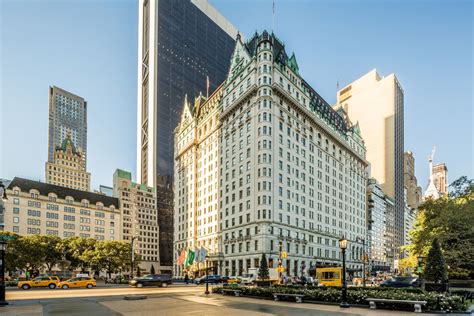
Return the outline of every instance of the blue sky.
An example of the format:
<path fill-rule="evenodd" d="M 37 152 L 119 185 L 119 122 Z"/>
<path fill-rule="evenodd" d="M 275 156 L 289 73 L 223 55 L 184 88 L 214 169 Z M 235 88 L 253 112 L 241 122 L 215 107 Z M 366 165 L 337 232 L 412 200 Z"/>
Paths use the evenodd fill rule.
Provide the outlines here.
<path fill-rule="evenodd" d="M 275 0 L 275 31 L 290 52 L 295 52 L 302 74 L 328 102 L 334 103 L 337 80 L 342 87 L 374 68 L 383 76 L 395 72 L 405 91 L 405 149 L 415 152 L 416 172 L 420 184 L 425 190 L 428 175 L 427 158 L 433 146 L 438 146 L 434 162 L 447 162 L 450 182 L 463 174 L 473 178 L 473 7 L 472 1 L 289 1 Z M 65 1 L 25 1 L 3 0 L 0 6 L 0 179 L 18 176 L 44 180 L 44 164 L 47 158 L 48 86 L 56 85 L 84 97 L 88 102 L 88 168 L 92 175 L 92 186 L 97 189 L 100 184 L 110 185 L 115 167 L 135 172 L 136 150 L 136 105 L 137 5 L 135 0 Z M 257 30 L 272 29 L 272 0 L 210 0 L 212 4 L 248 38 Z"/>

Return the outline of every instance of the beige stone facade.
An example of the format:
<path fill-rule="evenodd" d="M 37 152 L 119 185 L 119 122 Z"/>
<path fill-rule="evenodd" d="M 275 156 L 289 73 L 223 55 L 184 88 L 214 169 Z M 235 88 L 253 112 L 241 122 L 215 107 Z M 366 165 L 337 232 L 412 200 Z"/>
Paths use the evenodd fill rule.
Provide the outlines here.
<path fill-rule="evenodd" d="M 415 175 L 415 160 L 412 151 L 408 151 L 404 153 L 404 185 L 406 189 L 406 194 L 407 204 L 410 209 L 417 209 L 420 204 L 421 204 L 422 200 L 422 187 L 418 186 L 417 179 Z"/>
<path fill-rule="evenodd" d="M 75 236 L 100 240 L 121 240 L 120 229 L 121 217 L 118 199 L 98 194 L 15 177 L 9 185 L 7 191 L 8 199 L 5 203 L 5 213 L 4 222 L 6 231 L 10 231 L 22 235 L 30 235 L 37 234 L 58 236 L 63 238 Z"/>
<path fill-rule="evenodd" d="M 160 273 L 159 247 L 159 234 L 158 217 L 156 205 L 155 190 L 145 185 L 132 182 L 131 173 L 123 170 L 117 169 L 114 174 L 113 179 L 113 195 L 120 200 L 120 209 L 122 213 L 122 221 L 121 234 L 124 241 L 132 242 L 133 237 L 134 250 L 140 255 L 140 260 L 139 267 L 147 273 L 151 271 L 152 264 L 157 273 Z"/>
<path fill-rule="evenodd" d="M 57 146 L 54 153 L 54 158 L 52 162 L 46 161 L 45 172 L 46 183 L 84 191 L 90 191 L 91 174 L 86 171 L 85 160 L 81 151 L 76 148 L 71 139 L 70 132 L 63 141 L 61 146 Z"/>
<path fill-rule="evenodd" d="M 295 55 L 289 57 L 282 42 L 272 34 L 264 32 L 244 43 L 238 36 L 228 77 L 221 87 L 207 101 L 199 97 L 193 105 L 186 102 L 180 124 L 175 133 L 175 274 L 182 275 L 182 266 L 176 263 L 178 251 L 203 246 L 209 251 L 209 261 L 215 272 L 225 275 L 241 275 L 253 268 L 258 268 L 262 253 L 267 253 L 269 268 L 276 268 L 279 248 L 289 254 L 282 264 L 288 276 L 308 274 L 310 267 L 341 264 L 340 250 L 337 242 L 343 235 L 349 239 L 347 265 L 351 275 L 361 275 L 366 235 L 366 200 L 367 164 L 364 145 L 357 126 L 347 121 L 344 114 L 336 112 L 300 75 Z"/>
<path fill-rule="evenodd" d="M 448 170 L 445 164 L 446 163 L 439 163 L 433 166 L 433 178 L 434 184 L 438 191 L 441 197 L 442 196 L 447 196 L 448 194 Z"/>
<path fill-rule="evenodd" d="M 374 69 L 343 88 L 337 92 L 337 107 L 341 107 L 346 110 L 351 120 L 358 123 L 367 149 L 367 159 L 370 164 L 370 176 L 374 178 L 379 182 L 383 192 L 394 200 L 395 222 L 395 248 L 398 248 L 404 244 L 404 211 L 405 207 L 404 196 L 404 92 L 395 74 L 390 74 L 384 77 L 380 76 Z"/>

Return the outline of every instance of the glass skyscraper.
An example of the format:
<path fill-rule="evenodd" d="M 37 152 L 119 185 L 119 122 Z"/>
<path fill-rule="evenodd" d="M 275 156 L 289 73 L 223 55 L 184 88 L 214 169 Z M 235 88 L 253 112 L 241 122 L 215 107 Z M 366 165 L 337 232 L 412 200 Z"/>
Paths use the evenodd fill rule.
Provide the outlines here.
<path fill-rule="evenodd" d="M 55 86 L 49 87 L 49 121 L 48 144 L 48 162 L 54 162 L 54 154 L 56 146 L 60 146 L 70 133 L 71 139 L 75 147 L 81 151 L 84 161 L 84 171 L 86 168 L 87 146 L 87 102 L 81 97 Z"/>
<path fill-rule="evenodd" d="M 173 132 L 179 122 L 186 92 L 190 100 L 201 94 L 211 93 L 226 77 L 232 52 L 234 48 L 237 31 L 230 23 L 205 0 L 139 0 L 138 80 L 137 117 L 137 181 L 152 187 L 156 187 L 159 226 L 160 230 L 160 262 L 162 271 L 172 267 L 173 217 L 173 185 L 174 137 Z"/>

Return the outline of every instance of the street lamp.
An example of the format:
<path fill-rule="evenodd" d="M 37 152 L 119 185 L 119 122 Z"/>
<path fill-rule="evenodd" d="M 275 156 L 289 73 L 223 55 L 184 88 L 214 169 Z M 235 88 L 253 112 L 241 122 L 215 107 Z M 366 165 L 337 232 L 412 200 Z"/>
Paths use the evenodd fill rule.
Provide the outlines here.
<path fill-rule="evenodd" d="M 347 248 L 348 241 L 347 240 L 343 235 L 342 237 L 339 241 L 339 246 L 342 252 L 342 295 L 341 300 L 340 307 L 345 308 L 351 307 L 350 306 L 347 302 L 347 292 L 346 275 L 345 256 L 345 252 Z"/>
<path fill-rule="evenodd" d="M 7 244 L 5 240 L 0 240 L 1 263 L 1 272 L 0 270 L 1 275 L 0 294 L 0 306 L 4 306 L 9 304 L 8 303 L 5 299 L 6 299 L 5 288 L 5 253 L 7 248 Z"/>
<path fill-rule="evenodd" d="M 206 264 L 206 286 L 205 295 L 209 295 L 210 294 L 208 286 L 209 286 L 208 273 L 208 268 L 209 270 L 208 263 L 209 256 L 206 255 L 205 257 L 206 261 L 205 266 Z"/>

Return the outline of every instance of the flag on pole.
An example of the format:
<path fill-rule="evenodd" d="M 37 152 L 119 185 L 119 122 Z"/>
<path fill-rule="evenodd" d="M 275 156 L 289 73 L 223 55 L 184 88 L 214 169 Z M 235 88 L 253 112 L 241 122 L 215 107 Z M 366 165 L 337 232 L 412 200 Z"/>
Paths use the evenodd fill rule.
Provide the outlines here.
<path fill-rule="evenodd" d="M 188 266 L 192 265 L 194 261 L 195 256 L 195 252 L 191 250 L 188 250 Z"/>
<path fill-rule="evenodd" d="M 180 259 L 181 255 L 181 250 L 178 249 L 177 254 L 177 260 L 176 261 L 178 265 L 179 265 L 181 258 Z"/>
<path fill-rule="evenodd" d="M 186 256 L 186 250 L 184 249 L 183 248 L 181 254 L 180 259 L 180 263 L 178 264 L 182 265 L 184 264 Z"/>
<path fill-rule="evenodd" d="M 206 249 L 205 248 L 201 246 L 201 250 L 200 253 L 201 257 L 200 260 L 201 262 L 205 262 L 206 261 L 206 257 L 208 253 Z"/>
<path fill-rule="evenodd" d="M 209 96 L 209 89 L 210 87 L 209 76 L 206 76 L 206 90 L 207 94 L 206 95 L 206 100 Z"/>
<path fill-rule="evenodd" d="M 200 249 L 197 247 L 195 247 L 195 262 L 200 262 Z"/>

